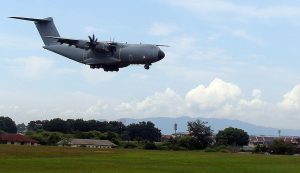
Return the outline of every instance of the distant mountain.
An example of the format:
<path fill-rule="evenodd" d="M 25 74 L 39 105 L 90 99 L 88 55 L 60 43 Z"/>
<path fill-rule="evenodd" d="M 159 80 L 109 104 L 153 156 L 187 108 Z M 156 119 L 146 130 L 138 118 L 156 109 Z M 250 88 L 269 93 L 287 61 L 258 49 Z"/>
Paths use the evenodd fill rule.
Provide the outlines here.
<path fill-rule="evenodd" d="M 178 132 L 186 132 L 187 130 L 187 122 L 189 121 L 193 121 L 197 119 L 208 122 L 208 123 L 214 131 L 216 134 L 219 130 L 223 130 L 223 129 L 231 126 L 245 130 L 248 134 L 253 135 L 268 135 L 277 136 L 278 134 L 278 129 L 269 127 L 260 126 L 248 123 L 242 121 L 225 119 L 207 118 L 199 118 L 183 117 L 175 118 L 161 117 L 157 117 L 155 118 L 135 119 L 125 118 L 121 119 L 122 122 L 127 125 L 131 123 L 137 123 L 143 121 L 150 121 L 154 123 L 159 129 L 161 129 L 162 134 L 170 134 L 174 133 L 174 124 L 177 123 L 178 127 L 177 133 Z M 298 130 L 286 129 L 281 129 L 281 135 L 284 136 L 300 136 L 300 129 Z"/>

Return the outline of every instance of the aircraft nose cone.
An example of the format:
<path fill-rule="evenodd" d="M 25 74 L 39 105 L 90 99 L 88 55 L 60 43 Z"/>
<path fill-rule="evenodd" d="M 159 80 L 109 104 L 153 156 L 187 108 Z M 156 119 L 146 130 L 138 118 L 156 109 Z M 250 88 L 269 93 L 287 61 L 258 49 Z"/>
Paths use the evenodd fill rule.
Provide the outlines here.
<path fill-rule="evenodd" d="M 165 57 L 165 53 L 161 50 L 159 50 L 158 53 L 158 59 L 160 60 L 164 58 Z"/>

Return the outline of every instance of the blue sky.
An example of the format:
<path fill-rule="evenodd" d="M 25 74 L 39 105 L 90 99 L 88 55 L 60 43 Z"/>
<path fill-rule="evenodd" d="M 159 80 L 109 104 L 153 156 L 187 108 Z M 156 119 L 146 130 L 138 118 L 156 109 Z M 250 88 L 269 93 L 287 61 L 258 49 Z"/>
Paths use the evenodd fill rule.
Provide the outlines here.
<path fill-rule="evenodd" d="M 116 1 L 98 1 L 94 0 L 86 2 L 62 1 L 15 1 L 0 2 L 0 27 L 0 115 L 10 116 L 19 123 L 37 119 L 50 119 L 56 117 L 67 118 L 102 119 L 137 118 L 162 116 L 173 117 L 183 116 L 224 118 L 241 120 L 256 124 L 281 128 L 299 128 L 300 114 L 300 48 L 300 1 L 279 1 L 269 0 L 259 1 L 215 0 L 190 0 Z M 123 69 L 118 73 L 106 73 L 101 70 L 92 70 L 88 67 L 42 49 L 43 44 L 33 23 L 8 19 L 7 16 L 20 16 L 41 18 L 52 16 L 61 36 L 72 38 L 85 38 L 93 33 L 101 40 L 108 40 L 113 37 L 118 42 L 171 44 L 171 48 L 163 48 L 166 53 L 166 58 L 152 66 L 148 72 L 141 66 L 132 66 Z"/>

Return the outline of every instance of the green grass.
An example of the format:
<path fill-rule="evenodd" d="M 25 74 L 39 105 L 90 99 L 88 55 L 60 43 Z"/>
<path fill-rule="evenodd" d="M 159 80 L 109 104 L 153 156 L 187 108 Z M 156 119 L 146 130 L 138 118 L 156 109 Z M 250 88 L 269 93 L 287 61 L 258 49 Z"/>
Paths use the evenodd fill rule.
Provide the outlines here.
<path fill-rule="evenodd" d="M 300 172 L 300 157 L 294 156 L 283 156 L 263 155 L 241 154 L 219 153 L 208 153 L 197 151 L 156 151 L 134 150 L 117 149 L 109 150 L 102 150 L 82 148 L 47 147 L 43 146 L 33 147 L 27 146 L 0 145 L 0 173 L 16 173 L 20 172 L 37 173 L 86 173 L 142 173 L 193 173 L 269 173 L 279 173 L 288 172 L 295 173 Z"/>

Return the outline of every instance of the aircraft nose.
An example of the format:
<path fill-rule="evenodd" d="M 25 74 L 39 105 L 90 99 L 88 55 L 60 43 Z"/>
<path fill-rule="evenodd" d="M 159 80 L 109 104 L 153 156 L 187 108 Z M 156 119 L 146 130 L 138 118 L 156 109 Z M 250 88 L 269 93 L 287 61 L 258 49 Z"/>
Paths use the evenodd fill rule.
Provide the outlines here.
<path fill-rule="evenodd" d="M 165 53 L 161 50 L 159 50 L 158 53 L 158 59 L 160 60 L 164 58 L 165 57 Z"/>

